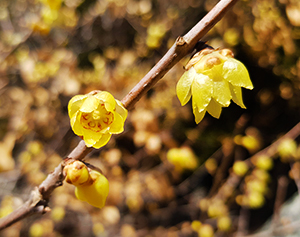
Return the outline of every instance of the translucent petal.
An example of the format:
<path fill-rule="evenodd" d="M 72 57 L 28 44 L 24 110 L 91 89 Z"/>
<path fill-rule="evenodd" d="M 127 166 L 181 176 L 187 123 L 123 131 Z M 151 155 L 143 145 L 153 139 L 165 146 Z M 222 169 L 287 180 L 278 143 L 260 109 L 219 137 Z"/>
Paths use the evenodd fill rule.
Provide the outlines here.
<path fill-rule="evenodd" d="M 196 109 L 198 108 L 193 106 L 193 112 L 195 117 L 195 121 L 197 124 L 203 119 L 206 112 L 206 110 L 204 110 L 201 112 L 198 111 L 200 110 Z"/>
<path fill-rule="evenodd" d="M 196 74 L 196 72 L 194 68 L 192 67 L 182 75 L 178 82 L 176 87 L 176 91 L 178 98 L 180 101 L 182 106 L 184 105 L 190 100 L 191 96 L 191 85 L 193 81 Z"/>
<path fill-rule="evenodd" d="M 114 98 L 110 93 L 105 91 L 102 91 L 100 92 L 95 95 L 94 96 L 100 100 L 104 102 L 105 108 L 106 110 L 110 112 L 111 112 L 112 110 L 113 112 L 116 107 L 116 102 Z"/>
<path fill-rule="evenodd" d="M 102 133 L 93 131 L 88 129 L 84 129 L 83 132 L 83 139 L 88 147 L 89 147 L 93 146 L 94 148 L 94 144 L 99 141 L 102 137 L 103 135 Z"/>
<path fill-rule="evenodd" d="M 68 111 L 70 119 L 72 116 L 73 118 L 74 113 L 75 113 L 79 110 L 82 105 L 84 101 L 87 97 L 87 95 L 77 95 L 75 96 L 69 101 L 68 106 Z"/>
<path fill-rule="evenodd" d="M 108 197 L 109 189 L 109 183 L 105 176 L 101 174 L 99 174 L 99 176 L 96 180 L 94 184 L 95 188 L 97 192 L 98 193 L 99 193 L 101 198 L 101 202 L 99 202 L 99 199 L 97 199 L 98 207 L 101 208 L 105 205 L 106 199 L 107 195 Z"/>
<path fill-rule="evenodd" d="M 213 99 L 212 99 L 207 107 L 207 112 L 212 116 L 218 119 L 220 116 L 222 110 L 222 106 Z"/>
<path fill-rule="evenodd" d="M 234 86 L 229 83 L 229 87 L 231 92 L 232 98 L 233 101 L 242 108 L 246 109 L 245 104 L 244 106 L 242 95 L 242 91 L 241 87 L 237 86 Z"/>
<path fill-rule="evenodd" d="M 115 100 L 117 104 L 116 105 L 116 113 L 120 114 L 121 118 L 122 116 L 123 121 L 125 121 L 127 117 L 128 113 L 128 112 L 123 105 L 122 102 L 116 99 L 117 100 Z"/>
<path fill-rule="evenodd" d="M 225 80 L 221 79 L 222 80 L 214 80 L 213 85 L 213 95 L 212 97 L 220 104 L 225 107 L 227 107 L 230 105 L 231 95 L 229 87 L 229 83 Z"/>
<path fill-rule="evenodd" d="M 83 128 L 80 122 L 81 113 L 79 110 L 77 113 L 72 116 L 70 120 L 71 126 L 73 130 L 76 135 L 81 136 L 83 135 Z"/>
<path fill-rule="evenodd" d="M 89 204 L 99 208 L 101 208 L 105 205 L 106 199 L 108 195 L 109 189 L 109 185 L 107 179 L 101 174 L 100 173 L 94 183 L 90 185 L 85 185 L 76 187 L 75 192 L 76 197 L 80 200 L 88 202 Z M 92 171 L 90 172 L 94 172 L 96 171 Z"/>
<path fill-rule="evenodd" d="M 213 91 L 213 83 L 211 79 L 207 76 L 202 74 L 196 74 L 196 75 L 193 82 L 191 87 L 192 91 L 193 109 L 197 107 L 199 113 L 205 110 L 211 99 Z"/>
<path fill-rule="evenodd" d="M 100 101 L 96 97 L 92 95 L 88 95 L 81 107 L 80 110 L 82 112 L 89 113 L 97 109 L 99 105 Z"/>
<path fill-rule="evenodd" d="M 109 131 L 108 129 L 109 133 L 117 134 L 120 133 L 124 131 L 124 123 L 123 119 L 120 114 L 116 113 L 114 115 L 114 120 L 113 122 L 110 126 Z"/>
<path fill-rule="evenodd" d="M 100 140 L 96 142 L 93 146 L 94 148 L 99 149 L 101 147 L 102 147 L 107 144 L 111 137 L 111 134 L 107 133 L 108 134 L 103 134 Z"/>
<path fill-rule="evenodd" d="M 233 58 L 229 58 L 228 60 L 224 62 L 223 69 L 223 75 L 224 79 L 225 79 L 233 85 L 236 86 L 243 87 L 249 89 L 253 89 L 253 86 L 249 76 L 249 74 L 245 66 L 239 61 Z"/>
<path fill-rule="evenodd" d="M 86 199 L 84 189 L 82 186 L 79 186 L 75 188 L 75 195 L 77 198 L 78 199 L 81 201 L 86 201 Z"/>

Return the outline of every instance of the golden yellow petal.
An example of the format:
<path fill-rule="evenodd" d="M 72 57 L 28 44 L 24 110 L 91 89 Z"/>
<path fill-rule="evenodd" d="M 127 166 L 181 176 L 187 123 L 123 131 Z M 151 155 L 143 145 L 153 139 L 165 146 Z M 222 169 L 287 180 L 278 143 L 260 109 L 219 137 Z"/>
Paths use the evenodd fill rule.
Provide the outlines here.
<path fill-rule="evenodd" d="M 114 115 L 114 120 L 113 122 L 110 126 L 110 127 L 108 131 L 109 133 L 118 134 L 124 131 L 124 123 L 123 119 L 120 114 L 116 113 Z"/>
<path fill-rule="evenodd" d="M 231 92 L 232 98 L 233 101 L 242 108 L 246 109 L 245 104 L 244 106 L 242 95 L 242 91 L 241 87 L 235 86 L 234 86 L 229 83 L 229 87 Z"/>
<path fill-rule="evenodd" d="M 75 195 L 77 198 L 78 199 L 81 201 L 86 201 L 85 193 L 84 190 L 84 186 L 77 186 L 75 189 Z"/>
<path fill-rule="evenodd" d="M 194 110 L 196 106 L 199 113 L 205 110 L 211 99 L 213 91 L 213 83 L 211 79 L 207 76 L 202 74 L 196 74 L 196 75 L 192 84 L 191 88 L 192 94 L 193 108 Z"/>
<path fill-rule="evenodd" d="M 84 101 L 87 97 L 87 95 L 77 95 L 73 97 L 72 98 L 69 102 L 68 105 L 68 111 L 70 119 L 74 114 L 79 110 L 82 105 Z"/>
<path fill-rule="evenodd" d="M 100 140 L 96 142 L 93 146 L 94 148 L 99 149 L 101 147 L 102 147 L 107 144 L 111 137 L 111 134 L 107 133 L 108 134 L 103 134 Z"/>
<path fill-rule="evenodd" d="M 201 112 L 198 111 L 197 107 L 193 107 L 193 112 L 195 117 L 195 121 L 197 124 L 203 119 L 206 112 L 206 110 L 204 110 Z"/>
<path fill-rule="evenodd" d="M 224 62 L 223 69 L 223 75 L 224 79 L 225 79 L 233 85 L 236 86 L 243 87 L 249 89 L 253 89 L 253 85 L 250 79 L 249 73 L 248 72 L 245 66 L 239 61 L 233 58 L 228 58 L 228 60 Z"/>
<path fill-rule="evenodd" d="M 229 87 L 229 83 L 225 80 L 221 79 L 222 80 L 214 80 L 213 85 L 213 95 L 212 97 L 220 104 L 225 107 L 227 107 L 230 105 L 231 95 Z"/>
<path fill-rule="evenodd" d="M 93 131 L 88 129 L 84 129 L 83 132 L 83 140 L 85 141 L 86 145 L 86 146 L 90 147 L 93 146 L 94 148 L 94 144 L 97 142 L 101 139 L 103 135 L 102 133 Z"/>
<path fill-rule="evenodd" d="M 196 74 L 196 72 L 194 68 L 192 67 L 182 75 L 177 84 L 176 89 L 177 96 L 180 101 L 182 106 L 184 105 L 190 100 L 191 96 L 191 85 L 193 81 Z"/>
<path fill-rule="evenodd" d="M 128 113 L 127 108 L 126 110 L 122 102 L 116 99 L 117 100 L 115 100 L 117 104 L 116 105 L 116 113 L 120 114 L 121 118 L 122 117 L 124 123 L 127 117 Z"/>
<path fill-rule="evenodd" d="M 110 112 L 111 112 L 112 110 L 113 112 L 116 107 L 116 102 L 114 98 L 109 92 L 105 91 L 102 91 L 100 92 L 95 95 L 94 96 L 98 99 L 104 102 L 105 108 L 106 110 Z"/>
<path fill-rule="evenodd" d="M 207 107 L 207 112 L 212 116 L 218 119 L 220 116 L 222 110 L 222 106 L 213 99 L 212 99 Z"/>
<path fill-rule="evenodd" d="M 71 117 L 70 122 L 71 122 L 71 126 L 75 134 L 79 136 L 83 135 L 83 129 L 84 129 L 81 124 L 80 121 L 81 112 L 79 110 L 77 113 L 72 116 L 74 117 Z"/>
<path fill-rule="evenodd" d="M 90 113 L 98 108 L 100 101 L 96 97 L 92 95 L 88 95 L 81 107 L 80 110 L 81 112 Z"/>

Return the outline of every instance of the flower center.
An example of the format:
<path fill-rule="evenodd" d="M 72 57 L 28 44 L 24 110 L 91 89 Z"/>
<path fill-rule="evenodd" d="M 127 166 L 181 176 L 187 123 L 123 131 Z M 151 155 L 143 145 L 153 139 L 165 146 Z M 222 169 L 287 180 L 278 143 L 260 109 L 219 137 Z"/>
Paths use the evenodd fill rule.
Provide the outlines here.
<path fill-rule="evenodd" d="M 84 128 L 87 129 L 97 132 L 99 132 L 106 128 L 112 123 L 114 119 L 114 115 L 112 112 L 108 112 L 105 108 L 104 104 L 100 103 L 97 109 L 90 113 L 82 113 L 81 119 L 81 123 Z"/>

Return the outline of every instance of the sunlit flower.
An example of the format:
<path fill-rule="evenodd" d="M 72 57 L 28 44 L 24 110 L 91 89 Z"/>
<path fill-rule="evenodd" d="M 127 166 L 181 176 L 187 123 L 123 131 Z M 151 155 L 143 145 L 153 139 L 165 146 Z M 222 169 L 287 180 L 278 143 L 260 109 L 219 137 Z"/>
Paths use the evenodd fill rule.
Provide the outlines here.
<path fill-rule="evenodd" d="M 111 94 L 105 91 L 95 91 L 86 95 L 76 95 L 69 101 L 68 110 L 72 128 L 75 134 L 82 137 L 88 147 L 99 148 L 107 144 L 112 134 L 117 134 L 123 132 L 124 128 L 124 123 L 127 117 L 128 112 L 120 101 L 115 99 Z"/>
<path fill-rule="evenodd" d="M 248 89 L 254 89 L 247 70 L 243 64 L 237 60 L 233 58 L 233 53 L 227 49 L 219 50 L 205 49 L 195 54 L 186 67 L 187 71 L 182 76 L 178 82 L 176 90 L 177 90 L 177 95 L 182 105 L 185 105 L 190 99 L 192 96 L 192 105 L 196 123 L 199 123 L 203 118 L 206 112 L 206 111 L 214 117 L 219 118 L 221 113 L 222 107 L 227 107 L 230 105 L 231 99 L 242 108 L 246 108 L 242 99 L 242 92 L 241 87 Z"/>
<path fill-rule="evenodd" d="M 65 166 L 64 171 L 66 178 L 66 182 L 72 184 L 76 187 L 75 192 L 76 197 L 80 200 L 88 202 L 91 205 L 96 207 L 101 208 L 105 205 L 106 199 L 108 195 L 109 189 L 109 185 L 108 181 L 105 176 L 100 173 L 101 172 L 86 166 L 86 164 L 80 161 L 75 161 L 70 163 Z"/>

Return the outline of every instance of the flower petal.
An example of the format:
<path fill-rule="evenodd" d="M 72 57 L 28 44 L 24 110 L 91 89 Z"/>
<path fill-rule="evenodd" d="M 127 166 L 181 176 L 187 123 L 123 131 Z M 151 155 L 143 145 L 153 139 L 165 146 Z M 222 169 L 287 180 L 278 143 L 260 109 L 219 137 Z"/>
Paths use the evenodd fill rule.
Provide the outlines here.
<path fill-rule="evenodd" d="M 77 112 L 73 117 L 72 116 L 70 120 L 71 126 L 73 130 L 76 135 L 81 136 L 83 135 L 83 128 L 80 122 L 81 113 L 82 112 L 78 111 Z"/>
<path fill-rule="evenodd" d="M 191 85 L 193 81 L 196 74 L 196 72 L 194 68 L 192 67 L 182 75 L 177 84 L 176 89 L 177 96 L 180 101 L 182 106 L 184 105 L 190 100 L 191 96 Z"/>
<path fill-rule="evenodd" d="M 93 146 L 94 148 L 98 149 L 103 146 L 107 144 L 111 137 L 111 134 L 107 133 L 109 134 L 103 134 L 103 135 L 100 140 L 96 142 Z"/>
<path fill-rule="evenodd" d="M 111 124 L 109 129 L 109 133 L 117 134 L 123 132 L 124 130 L 123 123 L 124 125 L 123 119 L 120 114 L 116 113 L 114 115 L 114 120 L 112 124 Z"/>
<path fill-rule="evenodd" d="M 244 106 L 242 95 L 242 91 L 241 87 L 237 86 L 234 86 L 229 83 L 229 87 L 231 92 L 232 98 L 233 101 L 242 108 L 246 109 L 245 104 Z"/>
<path fill-rule="evenodd" d="M 192 84 L 191 88 L 193 104 L 193 110 L 196 106 L 197 108 L 199 113 L 205 110 L 211 99 L 213 91 L 213 83 L 211 79 L 207 76 L 202 74 L 196 74 L 196 75 Z"/>
<path fill-rule="evenodd" d="M 203 119 L 206 112 L 206 110 L 204 110 L 201 112 L 200 113 L 198 109 L 195 105 L 195 108 L 193 105 L 193 112 L 195 117 L 195 121 L 197 124 Z"/>
<path fill-rule="evenodd" d="M 249 89 L 253 89 L 253 85 L 250 79 L 249 74 L 245 66 L 239 61 L 233 58 L 228 58 L 228 60 L 224 62 L 223 69 L 223 75 L 224 79 L 225 79 L 233 85 L 236 86 L 243 87 Z"/>
<path fill-rule="evenodd" d="M 222 106 L 213 99 L 212 99 L 207 107 L 207 112 L 212 116 L 218 119 L 220 116 L 222 110 Z"/>
<path fill-rule="evenodd" d="M 116 102 L 114 98 L 110 93 L 105 91 L 102 91 L 100 92 L 95 95 L 94 96 L 100 100 L 104 102 L 105 108 L 108 112 L 113 112 L 116 107 Z"/>
<path fill-rule="evenodd" d="M 69 101 L 68 106 L 68 111 L 70 119 L 74 114 L 79 110 L 82 105 L 84 101 L 87 97 L 87 95 L 77 95 L 75 96 Z"/>
<path fill-rule="evenodd" d="M 100 101 L 96 97 L 92 95 L 88 95 L 86 99 L 82 105 L 80 109 L 81 112 L 90 113 L 98 108 Z"/>
<path fill-rule="evenodd" d="M 94 144 L 100 140 L 102 138 L 103 134 L 99 132 L 96 132 L 88 129 L 84 129 L 86 130 L 83 130 L 83 138 L 87 146 L 89 147 L 93 146 L 94 148 Z"/>
<path fill-rule="evenodd" d="M 122 102 L 116 99 L 115 100 L 117 104 L 116 105 L 116 113 L 120 114 L 121 118 L 122 116 L 123 122 L 126 120 L 128 113 L 128 112 L 125 108 Z"/>
<path fill-rule="evenodd" d="M 213 85 L 213 93 L 212 97 L 220 104 L 225 107 L 227 107 L 230 105 L 231 95 L 228 83 L 226 80 L 220 79 L 222 80 L 214 80 Z"/>
<path fill-rule="evenodd" d="M 85 193 L 84 191 L 84 187 L 80 186 L 78 187 L 76 187 L 75 190 L 75 195 L 77 198 L 78 199 L 81 201 L 86 201 Z"/>

